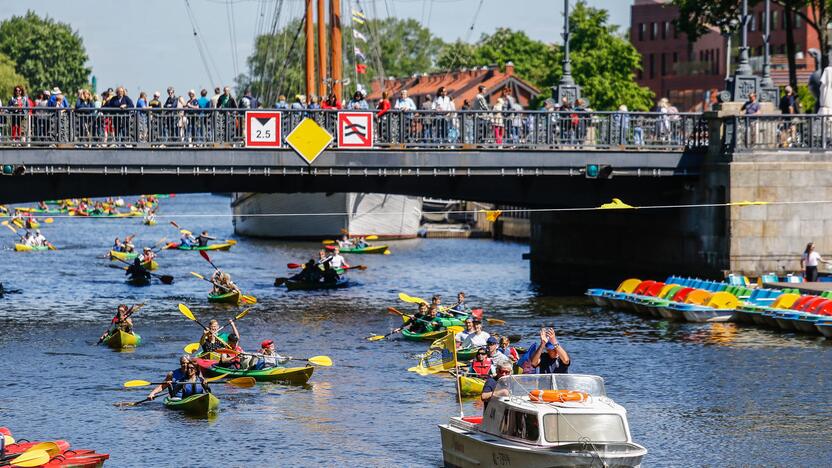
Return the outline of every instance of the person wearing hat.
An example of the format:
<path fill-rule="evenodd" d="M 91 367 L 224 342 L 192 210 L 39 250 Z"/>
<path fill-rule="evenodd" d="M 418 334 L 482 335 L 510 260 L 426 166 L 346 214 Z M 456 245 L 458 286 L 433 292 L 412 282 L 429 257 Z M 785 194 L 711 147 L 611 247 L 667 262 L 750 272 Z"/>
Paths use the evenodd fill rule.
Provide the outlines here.
<path fill-rule="evenodd" d="M 469 374 L 485 379 L 490 377 L 493 365 L 492 361 L 488 356 L 488 351 L 484 348 L 479 348 L 476 355 L 469 365 Z"/>
<path fill-rule="evenodd" d="M 461 348 L 483 347 L 487 346 L 488 339 L 491 338 L 490 334 L 484 331 L 483 328 L 482 321 L 478 319 L 474 319 L 474 333 L 470 333 L 462 343 Z"/>
<path fill-rule="evenodd" d="M 259 358 L 254 368 L 259 370 L 262 369 L 277 367 L 282 365 L 289 361 L 289 358 L 280 355 L 276 353 L 276 349 L 273 340 L 267 339 L 261 342 L 261 346 L 255 356 Z"/>
<path fill-rule="evenodd" d="M 530 360 L 531 365 L 535 367 L 540 374 L 547 374 L 568 373 L 568 368 L 571 364 L 571 360 L 565 349 L 559 343 L 553 328 L 541 328 L 540 333 L 540 342 L 536 350 Z"/>
<path fill-rule="evenodd" d="M 156 254 L 154 253 L 150 247 L 144 247 L 142 253 L 140 257 L 142 263 L 147 263 L 152 261 L 156 258 Z"/>
<path fill-rule="evenodd" d="M 485 349 L 488 357 L 492 363 L 491 373 L 492 375 L 496 372 L 496 367 L 504 363 L 512 364 L 511 360 L 501 352 L 498 349 L 499 345 L 499 341 L 495 336 L 490 336 L 487 340 Z"/>
<path fill-rule="evenodd" d="M 229 349 L 238 353 L 234 355 L 220 354 L 217 366 L 234 369 L 241 369 L 241 355 L 244 354 L 244 350 L 239 345 L 239 338 L 236 333 L 229 334 L 227 339 L 228 349 Z"/>
<path fill-rule="evenodd" d="M 48 242 L 46 238 L 42 234 L 41 232 L 38 228 L 35 232 L 34 239 L 35 245 L 42 246 L 47 246 Z"/>
<path fill-rule="evenodd" d="M 57 107 L 68 108 L 69 106 L 67 101 L 64 97 L 62 91 L 56 85 L 51 92 L 45 91 L 49 97 L 48 104 L 49 107 Z"/>

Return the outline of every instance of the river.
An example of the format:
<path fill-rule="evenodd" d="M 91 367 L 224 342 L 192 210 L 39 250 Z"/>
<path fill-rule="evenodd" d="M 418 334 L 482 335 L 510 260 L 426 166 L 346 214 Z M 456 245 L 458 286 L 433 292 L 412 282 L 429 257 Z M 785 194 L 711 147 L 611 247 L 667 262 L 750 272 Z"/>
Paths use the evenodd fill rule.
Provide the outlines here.
<path fill-rule="evenodd" d="M 147 390 L 123 389 L 120 383 L 133 379 L 156 380 L 175 367 L 183 346 L 198 339 L 201 330 L 177 311 L 177 303 L 187 303 L 200 319 L 232 317 L 237 309 L 206 304 L 207 284 L 190 275 L 190 270 L 209 275 L 212 268 L 194 252 L 162 251 L 159 272 L 176 276 L 175 284 L 139 288 L 125 285 L 121 271 L 109 268 L 104 257 L 114 237 L 136 232 L 139 246 L 179 236 L 164 217 L 156 227 L 142 226 L 139 219 L 57 219 L 43 230 L 60 251 L 44 253 L 16 253 L 11 231 L 2 239 L 0 278 L 8 289 L 20 288 L 23 293 L 6 295 L 0 309 L 0 353 L 5 357 L 0 392 L 0 426 L 9 426 L 18 437 L 71 440 L 73 445 L 110 453 L 109 466 L 439 466 L 442 462 L 439 425 L 458 412 L 453 379 L 436 376 L 423 377 L 406 371 L 427 345 L 400 340 L 369 342 L 364 337 L 387 332 L 402 322 L 385 307 L 413 308 L 397 300 L 398 291 L 425 298 L 440 291 L 448 302 L 459 289 L 508 325 L 491 331 L 522 335 L 528 345 L 541 325 L 553 325 L 573 360 L 570 372 L 604 376 L 608 394 L 628 410 L 633 438 L 649 450 L 644 466 L 736 465 L 827 466 L 832 458 L 832 346 L 829 341 L 725 324 L 674 324 L 591 307 L 582 299 L 539 298 L 528 280 L 527 245 L 486 240 L 421 239 L 391 243 L 391 256 L 348 256 L 348 261 L 368 265 L 368 270 L 348 274 L 360 284 L 350 289 L 315 293 L 291 292 L 273 286 L 274 276 L 287 276 L 286 263 L 307 260 L 318 244 L 244 239 L 228 252 L 213 252 L 211 258 L 260 303 L 239 324 L 243 347 L 254 349 L 263 338 L 276 338 L 278 351 L 297 356 L 331 355 L 335 366 L 316 369 L 307 387 L 260 384 L 255 389 L 214 388 L 222 403 L 219 415 L 209 420 L 193 419 L 165 409 L 159 400 L 131 408 L 117 408 L 112 403 L 144 399 Z M 162 200 L 161 211 L 192 231 L 206 229 L 221 239 L 234 238 L 227 198 L 208 195 L 184 195 Z M 144 343 L 133 352 L 117 352 L 94 345 L 120 302 L 148 304 L 133 317 Z M 481 412 L 478 401 L 465 402 L 465 413 Z M 183 214 L 224 216 L 187 218 Z"/>

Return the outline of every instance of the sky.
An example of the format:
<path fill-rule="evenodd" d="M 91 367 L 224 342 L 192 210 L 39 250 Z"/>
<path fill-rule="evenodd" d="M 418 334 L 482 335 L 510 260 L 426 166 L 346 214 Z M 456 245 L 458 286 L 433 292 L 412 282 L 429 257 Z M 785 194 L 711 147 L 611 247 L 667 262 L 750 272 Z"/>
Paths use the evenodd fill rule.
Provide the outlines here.
<path fill-rule="evenodd" d="M 16 0 L 0 0 L 0 20 L 23 14 L 29 9 L 67 23 L 82 36 L 99 90 L 120 85 L 125 86 L 131 96 L 137 96 L 139 89 L 150 92 L 174 86 L 180 94 L 191 88 L 211 88 L 220 84 L 232 85 L 235 75 L 247 71 L 246 59 L 251 52 L 261 4 L 267 4 L 270 12 L 276 4 L 283 2 L 281 23 L 302 15 L 304 0 Z M 447 41 L 460 39 L 473 41 L 499 27 L 525 31 L 532 38 L 548 42 L 561 43 L 563 1 L 554 0 L 342 0 L 345 24 L 348 19 L 350 6 L 359 2 L 368 18 L 388 17 L 413 18 L 427 25 L 434 34 Z M 631 0 L 587 0 L 591 6 L 608 9 L 612 23 L 625 27 L 629 24 Z M 196 26 L 210 74 L 206 69 L 193 33 Z M 481 8 L 474 22 L 476 10 L 481 3 Z M 186 5 L 190 5 L 191 17 Z"/>

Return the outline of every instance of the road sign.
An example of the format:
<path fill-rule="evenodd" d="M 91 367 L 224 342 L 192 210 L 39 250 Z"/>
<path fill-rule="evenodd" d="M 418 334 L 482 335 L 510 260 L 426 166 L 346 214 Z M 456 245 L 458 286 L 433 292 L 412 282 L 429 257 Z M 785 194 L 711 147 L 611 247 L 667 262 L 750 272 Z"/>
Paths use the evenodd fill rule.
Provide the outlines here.
<path fill-rule="evenodd" d="M 373 114 L 370 112 L 338 112 L 338 148 L 372 148 L 373 144 Z"/>
<path fill-rule="evenodd" d="M 286 142 L 310 165 L 329 145 L 333 139 L 332 135 L 310 118 L 304 118 L 298 126 L 287 135 Z"/>
<path fill-rule="evenodd" d="M 245 143 L 246 147 L 259 147 L 280 148 L 282 143 L 281 132 L 281 113 L 272 111 L 268 112 L 262 111 L 248 111 L 245 113 L 246 127 Z"/>

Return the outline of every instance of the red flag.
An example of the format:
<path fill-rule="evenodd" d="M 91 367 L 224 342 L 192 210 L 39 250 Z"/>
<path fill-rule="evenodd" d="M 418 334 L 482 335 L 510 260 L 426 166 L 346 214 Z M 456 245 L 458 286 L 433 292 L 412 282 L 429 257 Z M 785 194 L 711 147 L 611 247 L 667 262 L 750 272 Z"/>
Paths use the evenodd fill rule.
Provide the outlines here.
<path fill-rule="evenodd" d="M 356 64 L 356 72 L 359 74 L 366 74 L 367 70 L 367 68 L 365 64 Z"/>

